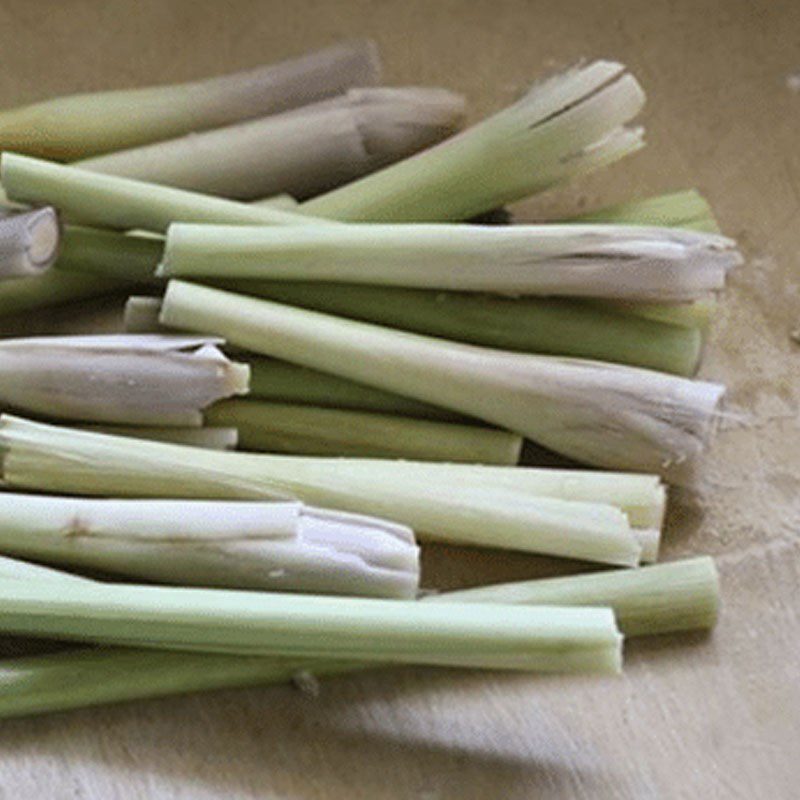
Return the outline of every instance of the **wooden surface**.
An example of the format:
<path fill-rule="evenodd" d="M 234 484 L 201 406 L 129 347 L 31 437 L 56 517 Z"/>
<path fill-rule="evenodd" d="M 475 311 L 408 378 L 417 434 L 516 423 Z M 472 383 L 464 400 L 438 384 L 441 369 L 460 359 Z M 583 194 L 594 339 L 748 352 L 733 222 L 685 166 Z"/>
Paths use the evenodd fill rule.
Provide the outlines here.
<path fill-rule="evenodd" d="M 533 76 L 581 57 L 605 56 L 625 61 L 648 91 L 648 148 L 640 155 L 567 191 L 520 207 L 526 216 L 696 185 L 711 199 L 726 232 L 741 239 L 749 263 L 735 274 L 708 351 L 704 375 L 730 384 L 729 412 L 697 490 L 673 496 L 665 556 L 704 552 L 717 556 L 723 577 L 723 616 L 715 635 L 630 642 L 624 678 L 574 679 L 407 670 L 325 681 L 319 698 L 281 687 L 146 702 L 0 724 L 0 798 L 121 798 L 297 798 L 301 800 L 400 798 L 795 798 L 800 791 L 800 626 L 797 601 L 800 516 L 800 350 L 789 333 L 800 326 L 800 95 L 791 76 L 800 70 L 800 5 L 794 0 L 675 2 L 388 2 L 35 2 L 4 0 L 0 5 L 0 102 L 7 105 L 69 91 L 185 79 L 270 61 L 354 35 L 373 35 L 381 46 L 389 83 L 445 85 L 467 93 L 474 117 L 507 103 Z M 535 559 L 439 549 L 426 553 L 426 583 L 444 587 L 532 576 L 557 568 Z"/>

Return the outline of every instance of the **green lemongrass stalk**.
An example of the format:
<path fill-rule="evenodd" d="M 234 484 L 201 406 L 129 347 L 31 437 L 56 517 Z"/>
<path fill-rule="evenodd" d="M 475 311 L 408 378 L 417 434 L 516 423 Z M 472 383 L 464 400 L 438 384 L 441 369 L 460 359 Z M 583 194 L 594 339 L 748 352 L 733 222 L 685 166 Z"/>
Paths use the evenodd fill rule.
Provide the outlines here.
<path fill-rule="evenodd" d="M 82 169 L 23 156 L 4 151 L 0 165 L 0 179 L 7 194 L 14 201 L 31 204 L 52 203 L 69 222 L 127 230 L 142 229 L 156 232 L 165 230 L 173 221 L 268 225 L 273 224 L 320 224 L 311 217 L 286 211 L 270 206 L 242 203 L 221 198 L 116 176 L 99 174 Z"/>
<path fill-rule="evenodd" d="M 308 661 L 289 663 L 282 660 L 195 653 L 109 648 L 100 648 L 0 661 L 0 717 L 11 717 L 197 691 L 289 682 L 296 674 L 324 675 L 340 671 L 334 665 Z M 526 602 L 563 604 L 586 603 L 612 607 L 625 637 L 710 628 L 716 623 L 719 587 L 713 560 L 705 557 L 634 570 L 607 572 L 457 591 L 458 600 L 469 603 L 474 591 L 486 603 L 502 596 L 506 603 Z M 425 601 L 447 600 L 448 594 L 426 596 Z M 0 574 L 4 574 L 3 562 L 0 558 Z"/>
<path fill-rule="evenodd" d="M 229 361 L 217 347 L 219 340 L 206 337 L 113 334 L 92 336 L 63 336 L 11 339 L 0 341 L 0 404 L 53 418 L 134 425 L 185 426 L 202 426 L 202 410 L 217 400 L 248 391 L 249 370 L 245 365 Z"/>
<path fill-rule="evenodd" d="M 62 305 L 81 300 L 129 291 L 132 285 L 99 276 L 82 273 L 67 273 L 53 268 L 39 276 L 20 278 L 0 282 L 0 318 L 48 307 Z"/>
<path fill-rule="evenodd" d="M 350 90 L 344 95 L 292 111 L 128 150 L 122 150 L 77 162 L 76 166 L 95 172 L 115 175 L 248 201 L 284 191 L 301 199 L 325 192 L 432 145 L 457 131 L 463 122 L 465 109 L 464 97 L 442 89 L 412 88 L 368 88 Z"/>
<path fill-rule="evenodd" d="M 5 415 L 0 420 L 0 441 L 3 445 L 2 476 L 8 486 L 58 493 L 136 497 L 297 500 L 318 506 L 371 515 L 409 525 L 420 537 L 457 544 L 504 548 L 630 566 L 638 564 L 642 550 L 624 512 L 609 503 L 565 500 L 502 487 L 478 487 L 458 482 L 445 470 L 438 480 L 430 471 L 422 478 L 407 466 L 425 467 L 425 462 L 302 457 L 205 451 L 199 459 L 196 450 L 179 445 L 109 436 L 30 422 Z M 358 479 L 354 481 L 350 470 L 358 470 Z"/>
<path fill-rule="evenodd" d="M 631 367 L 582 360 L 511 353 L 425 337 L 173 280 L 169 285 L 162 305 L 161 323 L 180 329 L 211 331 L 236 346 L 331 373 L 451 409 L 518 433 L 562 454 L 597 466 L 662 474 L 673 480 L 685 480 L 710 438 L 724 391 L 722 386 Z"/>
<path fill-rule="evenodd" d="M 347 220 L 411 222 L 462 220 L 531 195 L 565 179 L 593 170 L 642 147 L 641 131 L 627 131 L 621 127 L 638 114 L 646 99 L 639 84 L 620 64 L 598 61 L 583 67 L 574 68 L 534 85 L 518 102 L 433 148 L 303 204 L 303 209 L 316 216 Z"/>
<path fill-rule="evenodd" d="M 423 603 L 384 599 L 337 597 L 302 594 L 287 595 L 240 591 L 64 582 L 56 595 L 44 581 L 0 580 L 0 630 L 10 633 L 156 648 L 295 658 L 316 658 L 372 662 L 540 671 L 619 673 L 622 639 L 610 608 L 504 606 L 479 603 Z"/>
<path fill-rule="evenodd" d="M 239 292 L 309 309 L 433 336 L 506 350 L 578 357 L 631 365 L 689 376 L 696 372 L 701 356 L 703 339 L 700 330 L 652 321 L 576 299 L 531 297 L 512 298 L 465 292 L 440 292 L 417 289 L 333 283 L 263 281 L 225 281 L 219 285 Z M 151 321 L 155 305 L 149 307 Z"/>
<path fill-rule="evenodd" d="M 0 553 L 68 567 L 95 569 L 123 576 L 172 584 L 260 590 L 414 598 L 419 584 L 419 554 L 411 529 L 380 519 L 286 503 L 183 500 L 110 500 L 16 494 L 0 492 Z"/>
<path fill-rule="evenodd" d="M 83 275 L 87 273 L 125 282 L 128 290 L 132 284 L 143 285 L 159 285 L 154 273 L 163 250 L 163 239 L 72 225 L 67 225 L 64 230 L 62 248 L 55 265 L 55 270 Z"/>
<path fill-rule="evenodd" d="M 326 373 L 281 361 L 253 356 L 249 353 L 243 355 L 251 370 L 250 398 L 274 402 L 356 410 L 406 416 L 445 422 L 465 422 L 466 418 L 449 410 L 384 391 Z"/>
<path fill-rule="evenodd" d="M 206 130 L 246 119 L 275 113 L 336 95 L 353 86 L 368 86 L 378 82 L 380 70 L 376 47 L 371 41 L 357 41 L 339 45 L 287 61 L 210 79 L 181 84 L 71 95 L 0 112 L 0 149 L 11 149 L 55 159 L 73 159 L 161 140 L 200 130 Z"/>
<path fill-rule="evenodd" d="M 236 428 L 228 427 L 205 427 L 197 428 L 163 427 L 96 425 L 80 425 L 81 429 L 101 433 L 162 441 L 195 446 L 215 450 L 232 450 L 236 449 L 239 437 Z"/>
<path fill-rule="evenodd" d="M 582 214 L 564 222 L 591 222 L 636 225 L 672 227 L 719 234 L 720 228 L 709 203 L 697 189 L 689 189 L 671 193 L 625 202 Z"/>
<path fill-rule="evenodd" d="M 245 450 L 309 455 L 356 456 L 509 465 L 518 463 L 522 445 L 522 438 L 506 431 L 471 425 L 448 423 L 360 411 L 274 403 L 250 400 L 227 400 L 215 404 L 205 411 L 205 424 L 233 426 L 238 430 L 240 447 Z"/>
<path fill-rule="evenodd" d="M 12 213 L 0 212 L 0 281 L 23 277 L 28 278 L 40 276 L 50 268 L 55 260 L 59 249 L 60 229 L 58 217 L 54 208 L 49 206 L 21 213 Z"/>
<path fill-rule="evenodd" d="M 724 288 L 727 271 L 742 261 L 733 241 L 720 236 L 677 229 L 609 225 L 518 225 L 514 226 L 354 224 L 276 227 L 173 224 L 169 227 L 163 258 L 157 273 L 160 277 L 194 277 L 204 279 L 247 279 L 332 281 L 519 295 L 550 295 L 676 302 L 687 301 Z"/>
<path fill-rule="evenodd" d="M 323 408 L 354 410 L 435 420 L 446 422 L 465 422 L 466 418 L 453 412 L 307 368 L 271 359 L 261 358 L 240 352 L 237 357 L 249 365 L 251 376 L 249 398 L 283 404 L 302 405 Z M 126 331 L 132 333 L 149 333 L 162 332 L 166 329 L 158 322 L 161 306 L 161 298 L 142 296 L 131 296 L 125 304 L 123 325 Z"/>
<path fill-rule="evenodd" d="M 645 319 L 685 328 L 696 328 L 702 330 L 708 327 L 713 320 L 717 306 L 716 298 L 712 296 L 685 303 L 670 304 L 653 302 L 597 301 L 603 308 L 628 315 L 632 315 Z"/>
<path fill-rule="evenodd" d="M 712 628 L 717 621 L 719 601 L 719 580 L 713 558 L 705 556 L 631 570 L 610 572 L 605 571 L 574 576 L 526 581 L 454 591 L 429 598 L 435 600 L 534 605 L 562 605 L 609 606 L 613 608 L 620 628 L 626 636 L 649 635 Z"/>

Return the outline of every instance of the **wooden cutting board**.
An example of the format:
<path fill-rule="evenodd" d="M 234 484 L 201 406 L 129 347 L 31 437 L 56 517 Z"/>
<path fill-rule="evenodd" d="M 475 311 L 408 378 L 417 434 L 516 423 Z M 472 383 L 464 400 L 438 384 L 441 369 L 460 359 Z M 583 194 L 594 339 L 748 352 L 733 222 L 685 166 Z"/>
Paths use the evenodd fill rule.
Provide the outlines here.
<path fill-rule="evenodd" d="M 0 799 L 289 798 L 304 800 L 527 798 L 792 798 L 800 795 L 800 646 L 798 540 L 800 529 L 800 348 L 789 336 L 800 324 L 800 7 L 796 0 L 635 2 L 355 0 L 274 2 L 159 0 L 132 2 L 0 2 L 0 101 L 4 106 L 72 91 L 183 80 L 272 61 L 350 36 L 368 35 L 378 39 L 390 83 L 444 85 L 468 94 L 474 119 L 503 105 L 539 73 L 584 57 L 611 57 L 629 64 L 648 91 L 648 147 L 641 155 L 564 191 L 520 206 L 521 219 L 697 185 L 711 199 L 726 232 L 740 240 L 749 262 L 734 275 L 709 346 L 703 375 L 730 385 L 729 412 L 696 490 L 673 494 L 665 557 L 707 552 L 717 557 L 723 577 L 723 614 L 714 635 L 631 641 L 624 676 L 616 679 L 535 677 L 406 669 L 325 681 L 317 698 L 284 686 L 155 701 L 0 723 Z M 426 552 L 426 583 L 444 588 L 552 573 L 556 564 L 525 557 L 436 548 Z M 85 328 L 89 319 L 108 318 L 108 304 L 47 315 L 51 330 Z M 24 331 L 43 327 L 26 319 L 3 329 Z"/>

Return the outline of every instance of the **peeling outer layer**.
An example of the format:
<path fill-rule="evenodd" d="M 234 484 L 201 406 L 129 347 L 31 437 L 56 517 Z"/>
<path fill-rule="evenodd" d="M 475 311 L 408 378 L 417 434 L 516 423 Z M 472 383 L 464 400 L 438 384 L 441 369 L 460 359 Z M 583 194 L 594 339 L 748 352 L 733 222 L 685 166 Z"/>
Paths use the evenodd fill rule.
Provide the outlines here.
<path fill-rule="evenodd" d="M 0 280 L 38 276 L 48 270 L 56 260 L 59 249 L 61 234 L 58 216 L 54 208 L 49 206 L 21 213 L 8 213 L 0 212 Z"/>
<path fill-rule="evenodd" d="M 376 518 L 309 507 L 295 503 L 215 501 L 92 499 L 1 493 L 0 498 L 0 552 L 68 567 L 96 569 L 124 576 L 167 583 L 260 590 L 345 594 L 382 597 L 415 597 L 419 581 L 419 552 L 411 528 Z"/>
<path fill-rule="evenodd" d="M 249 367 L 228 360 L 217 347 L 223 340 L 207 337 L 120 334 L 108 335 L 11 339 L 0 342 L 0 404 L 52 418 L 135 425 L 178 426 L 202 426 L 202 410 L 217 400 L 248 391 Z"/>

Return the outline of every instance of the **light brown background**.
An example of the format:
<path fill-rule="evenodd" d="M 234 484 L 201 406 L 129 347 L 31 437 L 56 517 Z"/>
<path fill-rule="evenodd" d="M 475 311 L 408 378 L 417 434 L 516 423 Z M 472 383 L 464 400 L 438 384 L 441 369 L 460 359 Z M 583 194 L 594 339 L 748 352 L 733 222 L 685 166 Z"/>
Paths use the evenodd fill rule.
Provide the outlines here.
<path fill-rule="evenodd" d="M 649 91 L 647 151 L 569 190 L 521 207 L 523 217 L 696 185 L 711 199 L 726 232 L 742 241 L 749 263 L 735 275 L 709 349 L 704 374 L 731 386 L 729 413 L 696 493 L 675 495 L 665 555 L 707 552 L 717 556 L 723 577 L 723 616 L 713 637 L 679 637 L 629 643 L 625 676 L 618 679 L 570 679 L 407 670 L 326 681 L 317 699 L 283 687 L 147 702 L 0 724 L 0 798 L 348 798 L 724 798 L 791 798 L 800 795 L 800 622 L 798 618 L 798 531 L 800 527 L 800 351 L 789 332 L 800 325 L 800 93 L 790 90 L 786 77 L 800 69 L 800 3 L 735 0 L 660 2 L 452 2 L 310 2 L 2 2 L 0 6 L 0 103 L 8 105 L 64 92 L 189 79 L 275 60 L 354 35 L 373 35 L 381 46 L 388 83 L 446 85 L 468 94 L 474 118 L 501 106 L 538 73 L 583 57 L 608 56 L 627 62 Z M 443 587 L 535 575 L 556 567 L 528 558 L 439 549 L 426 554 L 426 581 Z M 52 321 L 58 327 L 71 317 L 60 313 Z"/>

